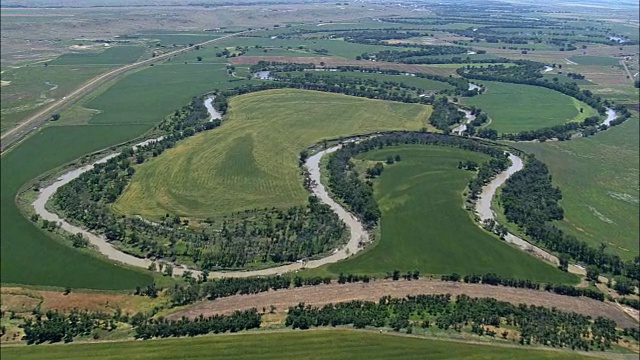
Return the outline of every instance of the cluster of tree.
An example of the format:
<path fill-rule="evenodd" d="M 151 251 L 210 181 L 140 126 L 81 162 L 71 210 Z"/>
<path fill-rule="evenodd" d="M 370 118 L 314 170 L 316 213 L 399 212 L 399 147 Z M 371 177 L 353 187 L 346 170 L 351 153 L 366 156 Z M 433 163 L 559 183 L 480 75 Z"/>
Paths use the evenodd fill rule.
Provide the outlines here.
<path fill-rule="evenodd" d="M 445 281 L 456 282 L 462 281 L 466 283 L 476 283 L 487 284 L 496 286 L 498 285 L 508 287 L 532 289 L 540 290 L 540 284 L 530 280 L 513 278 L 499 275 L 494 273 L 489 273 L 482 275 L 467 275 L 463 277 L 459 274 L 453 273 L 441 276 L 441 280 Z"/>
<path fill-rule="evenodd" d="M 622 333 L 623 336 L 627 336 L 631 337 L 637 341 L 640 341 L 640 328 L 634 327 L 636 328 L 625 328 Z"/>
<path fill-rule="evenodd" d="M 360 54 L 361 59 L 374 59 L 377 61 L 396 62 L 409 63 L 415 58 L 427 56 L 438 56 L 447 55 L 464 54 L 468 52 L 468 48 L 455 46 L 433 45 L 425 45 L 416 50 L 406 50 L 402 51 L 392 50 L 385 50 L 370 54 L 366 53 Z"/>
<path fill-rule="evenodd" d="M 476 178 L 471 180 L 469 186 L 472 199 L 475 199 L 481 188 L 485 184 L 495 175 L 508 167 L 509 161 L 507 155 L 502 151 L 492 146 L 472 139 L 422 132 L 390 132 L 356 143 L 348 143 L 329 157 L 328 165 L 329 175 L 329 184 L 334 194 L 350 207 L 351 211 L 355 213 L 363 222 L 366 227 L 371 228 L 376 224 L 380 216 L 380 211 L 373 195 L 372 183 L 361 178 L 350 159 L 357 154 L 388 146 L 395 146 L 403 144 L 414 144 L 437 145 L 457 147 L 465 150 L 481 152 L 494 157 L 489 162 L 482 164 Z"/>
<path fill-rule="evenodd" d="M 113 315 L 97 312 L 80 311 L 75 308 L 67 314 L 56 311 L 48 311 L 44 314 L 36 313 L 34 318 L 25 318 L 24 322 L 21 326 L 25 334 L 24 339 L 29 344 L 40 344 L 46 342 L 53 343 L 63 341 L 66 343 L 71 342 L 78 336 L 87 336 L 97 329 L 102 329 L 111 331 L 117 328 L 117 322 L 122 321 L 120 311 Z"/>
<path fill-rule="evenodd" d="M 328 37 L 331 38 L 342 37 L 344 41 L 370 45 L 381 45 L 392 46 L 396 44 L 389 43 L 385 40 L 399 40 L 422 36 L 420 32 L 406 30 L 402 31 L 395 29 L 369 29 L 365 30 L 350 30 L 332 34 Z M 417 46 L 416 44 L 398 44 L 401 45 L 412 45 Z"/>
<path fill-rule="evenodd" d="M 190 336 L 190 337 L 212 333 L 216 334 L 229 332 L 234 333 L 240 331 L 259 328 L 261 323 L 261 316 L 254 307 L 250 310 L 240 311 L 236 310 L 230 315 L 216 315 L 208 317 L 200 316 L 192 320 L 183 317 L 182 319 L 174 321 L 165 319 L 161 317 L 157 319 L 147 319 L 135 327 L 135 337 L 138 339 L 145 339 Z"/>
<path fill-rule="evenodd" d="M 392 327 L 396 332 L 406 328 L 409 333 L 415 325 L 427 328 L 434 325 L 443 330 L 452 329 L 458 332 L 465 330 L 481 335 L 495 336 L 496 332 L 488 328 L 504 326 L 516 329 L 519 333 L 519 343 L 524 344 L 537 344 L 556 347 L 565 347 L 584 350 L 607 349 L 620 338 L 614 321 L 599 317 L 593 321 L 588 316 L 535 306 L 517 305 L 488 298 L 473 298 L 460 294 L 453 302 L 450 295 L 445 295 L 420 295 L 401 298 L 382 297 L 379 302 L 355 301 L 327 305 L 320 307 L 313 307 L 302 303 L 289 309 L 285 324 L 295 329 L 307 329 L 312 327 L 350 325 L 357 328 L 374 327 Z M 505 329 L 504 339 L 510 333 Z"/>
<path fill-rule="evenodd" d="M 180 140 L 197 132 L 218 126 L 220 121 L 209 121 L 207 112 L 203 105 L 203 98 L 199 97 L 167 118 L 158 128 L 171 132 L 162 139 L 136 148 L 125 149 L 122 153 L 102 164 L 96 164 L 94 168 L 59 189 L 53 197 L 53 203 L 57 210 L 67 218 L 80 223 L 139 256 L 153 258 L 166 258 L 173 262 L 178 258 L 184 258 L 204 269 L 240 268 L 250 263 L 279 263 L 296 261 L 329 251 L 337 246 L 343 239 L 345 226 L 329 206 L 322 204 L 314 197 L 310 197 L 307 205 L 285 209 L 252 210 L 230 215 L 219 221 L 204 222 L 197 230 L 180 221 L 180 217 L 167 215 L 162 223 L 154 223 L 135 217 L 118 217 L 111 211 L 110 206 L 123 191 L 135 172 L 134 164 L 140 164 L 149 158 L 157 156 Z M 84 242 L 76 236 L 74 242 L 81 246 Z M 224 94 L 218 94 L 217 98 L 224 98 Z"/>
<path fill-rule="evenodd" d="M 446 132 L 449 132 L 451 126 L 458 124 L 465 118 L 464 112 L 460 111 L 456 105 L 449 102 L 446 97 L 439 97 L 433 103 L 433 110 L 431 115 L 429 118 L 429 122 L 437 128 Z"/>
<path fill-rule="evenodd" d="M 394 270 L 390 272 L 386 272 L 385 279 L 390 279 L 394 281 L 397 281 L 401 279 L 401 278 L 408 281 L 421 279 L 420 278 L 420 274 L 418 270 L 408 271 L 406 273 L 402 274 L 400 270 Z"/>
<path fill-rule="evenodd" d="M 371 281 L 371 277 L 367 275 L 360 275 L 348 274 L 340 273 L 338 277 L 338 283 L 340 284 L 351 283 L 355 283 L 360 282 L 367 283 Z"/>
<path fill-rule="evenodd" d="M 545 284 L 544 290 L 555 293 L 561 295 L 576 297 L 582 296 L 591 298 L 600 301 L 605 301 L 605 296 L 602 292 L 588 288 L 579 288 L 568 285 L 560 284 Z"/>
<path fill-rule="evenodd" d="M 550 174 L 545 164 L 535 158 L 531 157 L 526 160 L 524 168 L 509 178 L 506 182 L 499 200 L 503 207 L 507 219 L 521 227 L 530 238 L 550 250 L 560 253 L 561 267 L 566 270 L 569 257 L 584 264 L 596 266 L 602 273 L 610 273 L 627 277 L 636 284 L 640 278 L 640 256 L 629 262 L 624 263 L 618 255 L 605 252 L 606 246 L 602 246 L 597 249 L 571 235 L 566 234 L 550 223 L 554 220 L 561 220 L 563 216 L 563 210 L 558 203 L 562 196 L 560 190 L 553 186 Z"/>
<path fill-rule="evenodd" d="M 257 63 L 249 67 L 250 72 L 253 73 L 262 71 L 285 72 L 292 72 L 303 71 L 307 69 L 313 69 L 316 67 L 314 63 L 290 63 L 282 62 L 264 61 L 262 60 Z"/>
<path fill-rule="evenodd" d="M 603 115 L 606 111 L 606 103 L 599 97 L 588 90 L 582 90 L 573 82 L 564 82 L 550 81 L 542 76 L 544 75 L 540 72 L 545 65 L 537 62 L 523 60 L 514 61 L 516 66 L 492 65 L 481 67 L 469 67 L 457 69 L 457 73 L 462 76 L 468 78 L 473 79 L 531 85 L 545 87 L 563 93 L 587 104 L 597 110 Z"/>
<path fill-rule="evenodd" d="M 579 73 L 573 73 L 569 72 L 565 74 L 567 75 L 566 76 L 573 79 L 580 80 L 585 78 L 585 76 Z"/>

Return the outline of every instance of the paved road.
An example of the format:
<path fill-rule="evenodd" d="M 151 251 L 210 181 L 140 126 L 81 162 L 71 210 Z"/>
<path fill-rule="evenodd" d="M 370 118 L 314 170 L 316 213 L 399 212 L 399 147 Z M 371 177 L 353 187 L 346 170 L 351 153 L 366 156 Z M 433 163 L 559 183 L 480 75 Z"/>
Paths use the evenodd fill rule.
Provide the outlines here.
<path fill-rule="evenodd" d="M 15 127 L 0 136 L 0 151 L 4 153 L 8 149 L 48 120 L 53 113 L 60 111 L 77 101 L 83 96 L 91 92 L 108 81 L 129 71 L 164 60 L 172 56 L 218 41 L 252 31 L 248 30 L 224 36 L 178 50 L 163 54 L 156 57 L 123 66 L 100 75 L 92 79 L 64 97 L 58 100 L 19 124 Z"/>

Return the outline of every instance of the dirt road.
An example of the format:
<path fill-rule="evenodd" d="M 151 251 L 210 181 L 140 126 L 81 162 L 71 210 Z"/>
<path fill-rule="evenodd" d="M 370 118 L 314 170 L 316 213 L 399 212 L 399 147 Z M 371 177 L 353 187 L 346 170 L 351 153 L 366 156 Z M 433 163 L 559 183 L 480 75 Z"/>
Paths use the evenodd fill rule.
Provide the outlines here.
<path fill-rule="evenodd" d="M 198 44 L 164 54 L 160 55 L 156 57 L 123 66 L 100 75 L 92 79 L 64 97 L 54 102 L 49 106 L 33 115 L 0 136 L 1 145 L 0 146 L 2 152 L 6 151 L 8 148 L 30 132 L 36 129 L 41 124 L 47 121 L 54 112 L 60 111 L 78 100 L 83 96 L 94 90 L 108 81 L 131 70 L 157 62 L 178 54 L 218 41 L 234 36 L 249 32 L 248 30 L 228 35 L 227 35 Z"/>
<path fill-rule="evenodd" d="M 237 310 L 254 308 L 260 309 L 274 305 L 279 312 L 286 311 L 290 306 L 294 306 L 301 302 L 311 305 L 319 305 L 356 300 L 378 301 L 382 296 L 402 297 L 421 294 L 444 294 L 449 293 L 454 296 L 464 294 L 473 297 L 488 297 L 517 304 L 524 304 L 557 308 L 566 311 L 571 311 L 594 317 L 601 316 L 614 320 L 619 326 L 626 327 L 638 326 L 635 321 L 615 304 L 600 302 L 589 298 L 563 296 L 543 291 L 477 284 L 456 283 L 422 279 L 410 281 L 401 280 L 397 281 L 383 280 L 366 283 L 320 285 L 273 291 L 249 295 L 239 295 L 201 302 L 166 316 L 170 319 L 178 319 L 184 316 L 192 318 L 200 315 L 227 314 Z"/>

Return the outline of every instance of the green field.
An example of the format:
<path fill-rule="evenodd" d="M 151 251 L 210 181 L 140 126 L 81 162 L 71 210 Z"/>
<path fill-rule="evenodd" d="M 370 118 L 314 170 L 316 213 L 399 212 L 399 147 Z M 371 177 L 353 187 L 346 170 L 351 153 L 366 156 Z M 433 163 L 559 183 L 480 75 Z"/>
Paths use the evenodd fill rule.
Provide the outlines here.
<path fill-rule="evenodd" d="M 442 274 L 456 273 L 467 274 L 492 272 L 518 278 L 526 278 L 543 282 L 574 282 L 576 278 L 506 244 L 497 238 L 486 233 L 477 226 L 463 207 L 463 192 L 469 180 L 474 174 L 468 171 L 457 169 L 458 161 L 469 159 L 479 163 L 490 159 L 485 155 L 444 146 L 414 146 L 391 147 L 362 154 L 359 159 L 370 161 L 384 161 L 388 155 L 400 155 L 403 161 L 386 167 L 381 177 L 374 182 L 374 193 L 382 212 L 381 223 L 381 234 L 379 243 L 352 259 L 330 265 L 326 269 L 332 273 L 364 273 L 379 275 L 396 269 L 404 271 L 418 269 L 421 273 Z"/>
<path fill-rule="evenodd" d="M 568 59 L 581 65 L 590 65 L 611 66 L 615 66 L 620 65 L 619 60 L 615 58 L 611 57 L 599 56 L 586 56 L 576 55 L 578 56 L 573 56 Z"/>
<path fill-rule="evenodd" d="M 82 102 L 63 113 L 58 125 L 80 123 L 85 125 L 48 127 L 36 134 L 1 158 L 2 176 L 1 193 L 2 197 L 1 248 L 1 282 L 79 288 L 110 289 L 129 289 L 150 281 L 152 277 L 114 266 L 57 243 L 21 215 L 14 201 L 17 192 L 23 184 L 43 173 L 89 153 L 139 136 L 150 129 L 166 115 L 188 103 L 192 97 L 212 89 L 233 87 L 243 82 L 229 82 L 234 79 L 225 75 L 224 66 L 209 66 L 175 64 L 154 66 L 132 74 L 109 87 L 99 89 L 96 96 L 88 102 Z M 89 114 L 87 119 L 72 119 L 72 115 L 84 112 Z M 81 105 L 102 111 L 93 117 Z"/>
<path fill-rule="evenodd" d="M 3 81 L 10 81 L 8 85 L 3 86 L 0 95 L 2 107 L 0 118 L 0 131 L 4 132 L 20 121 L 40 110 L 45 105 L 68 94 L 88 80 L 108 70 L 110 66 L 46 66 L 40 64 L 26 67 L 5 69 L 1 77 Z"/>
<path fill-rule="evenodd" d="M 51 65 L 67 65 L 112 64 L 127 64 L 132 63 L 139 59 L 145 50 L 143 47 L 137 46 L 114 46 L 100 52 L 82 53 L 75 53 L 65 54 L 48 63 Z"/>
<path fill-rule="evenodd" d="M 210 33 L 200 33 L 196 34 L 188 33 L 181 33 L 161 34 L 145 34 L 141 37 L 152 39 L 157 41 L 164 45 L 185 45 L 202 43 L 219 37 L 220 36 Z"/>
<path fill-rule="evenodd" d="M 557 125 L 572 121 L 579 121 L 589 116 L 597 115 L 596 111 L 587 105 L 561 93 L 543 87 L 487 81 L 481 83 L 485 84 L 487 90 L 484 94 L 461 100 L 467 105 L 475 106 L 485 111 L 491 119 L 491 123 L 487 126 L 503 133 L 512 133 Z M 580 108 L 584 109 L 583 113 L 578 112 Z"/>
<path fill-rule="evenodd" d="M 640 247 L 638 243 L 640 218 L 638 194 L 640 138 L 639 134 L 640 128 L 637 114 L 621 125 L 612 128 L 593 137 L 577 139 L 568 142 L 518 143 L 514 146 L 534 154 L 548 165 L 555 183 L 564 192 L 561 204 L 565 210 L 565 218 L 559 225 L 572 234 L 596 247 L 600 246 L 601 242 L 609 243 L 608 251 L 613 251 L 625 259 L 631 259 L 639 253 Z"/>
<path fill-rule="evenodd" d="M 374 79 L 381 82 L 389 81 L 396 82 L 430 91 L 435 91 L 453 89 L 453 86 L 445 82 L 437 81 L 413 76 L 380 74 L 356 72 L 342 72 L 338 71 L 334 72 L 328 71 L 314 71 L 313 74 L 317 76 L 334 77 L 340 77 L 342 76 L 350 78 L 369 79 Z M 304 72 L 285 72 L 281 74 L 289 74 L 293 76 L 304 76 Z"/>
<path fill-rule="evenodd" d="M 146 130 L 148 126 L 70 126 L 68 127 L 50 127 L 36 134 L 1 158 L 1 226 L 0 231 L 1 239 L 0 280 L 3 284 L 14 283 L 34 285 L 67 286 L 74 288 L 117 289 L 131 289 L 138 285 L 151 282 L 151 276 L 113 265 L 104 260 L 93 257 L 56 242 L 20 214 L 14 202 L 14 198 L 20 186 L 45 171 L 70 161 L 86 153 L 97 150 L 125 140 Z"/>
<path fill-rule="evenodd" d="M 286 207 L 303 204 L 309 195 L 303 186 L 298 161 L 299 151 L 324 139 L 384 130 L 401 129 L 418 130 L 425 126 L 432 107 L 420 105 L 368 99 L 329 93 L 285 89 L 253 93 L 231 98 L 228 119 L 220 128 L 199 134 L 180 143 L 174 148 L 138 167 L 130 184 L 114 206 L 118 212 L 155 217 L 163 216 L 167 213 L 198 217 L 204 217 L 247 209 L 270 207 Z"/>
<path fill-rule="evenodd" d="M 545 350 L 462 343 L 380 334 L 372 332 L 345 330 L 308 330 L 300 331 L 209 336 L 192 338 L 106 343 L 76 344 L 52 346 L 42 345 L 37 346 L 3 347 L 0 351 L 3 359 L 19 359 L 23 360 L 38 359 L 59 360 L 88 359 L 151 359 L 155 360 L 170 359 L 299 359 L 350 359 L 354 360 L 387 359 L 424 359 L 437 360 L 441 359 L 496 360 L 509 359 L 530 360 L 573 360 L 590 358 L 575 353 Z"/>

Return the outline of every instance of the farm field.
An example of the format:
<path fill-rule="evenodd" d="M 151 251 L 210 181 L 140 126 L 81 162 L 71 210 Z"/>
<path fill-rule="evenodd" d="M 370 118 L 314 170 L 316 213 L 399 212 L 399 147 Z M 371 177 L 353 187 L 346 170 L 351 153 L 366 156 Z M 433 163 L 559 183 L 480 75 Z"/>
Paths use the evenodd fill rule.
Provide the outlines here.
<path fill-rule="evenodd" d="M 50 169 L 54 168 L 85 154 L 126 140 L 145 131 L 149 126 L 131 125 L 119 126 L 63 126 L 44 129 L 7 154 L 3 155 L 0 164 L 2 168 L 1 177 L 1 242 L 0 280 L 4 285 L 12 283 L 115 290 L 120 289 L 131 289 L 138 285 L 151 283 L 151 276 L 138 271 L 129 270 L 106 261 L 80 252 L 55 241 L 21 214 L 14 201 L 17 192 L 23 184 Z M 60 146 L 63 144 L 73 144 L 73 146 Z"/>
<path fill-rule="evenodd" d="M 117 65 L 127 64 L 135 62 L 144 53 L 145 49 L 140 46 L 114 46 L 100 52 L 84 53 L 75 53 L 65 54 L 48 63 L 51 65 L 94 65 L 98 64 Z"/>
<path fill-rule="evenodd" d="M 40 64 L 27 67 L 5 69 L 1 76 L 3 81 L 10 82 L 3 86 L 0 95 L 0 99 L 2 103 L 2 112 L 0 116 L 0 131 L 4 132 L 37 111 L 44 105 L 55 99 L 59 99 L 72 91 L 83 83 L 96 76 L 107 71 L 111 67 L 102 65 L 95 65 L 87 66 L 83 65 L 71 66 L 45 66 Z"/>
<path fill-rule="evenodd" d="M 617 253 L 624 259 L 632 259 L 640 250 L 638 242 L 640 213 L 638 199 L 639 166 L 638 168 L 639 134 L 640 128 L 637 114 L 622 124 L 593 137 L 576 139 L 568 142 L 526 143 L 514 144 L 517 148 L 533 154 L 548 165 L 555 183 L 564 192 L 561 204 L 565 210 L 565 219 L 558 225 L 575 236 L 588 242 L 597 248 L 603 242 L 608 244 L 607 250 Z"/>
<path fill-rule="evenodd" d="M 359 359 L 425 359 L 425 354 L 433 360 L 454 358 L 480 360 L 489 359 L 496 360 L 517 358 L 521 360 L 535 359 L 564 360 L 590 359 L 579 354 L 565 352 L 524 349 L 500 346 L 461 343 L 349 330 L 308 330 L 265 333 L 208 336 L 185 339 L 171 339 L 110 343 L 76 344 L 60 346 L 3 347 L 0 353 L 4 359 L 63 359 L 67 360 L 91 358 L 95 359 L 118 358 L 126 357 L 136 359 L 174 359 L 178 358 L 201 359 L 209 359 L 213 356 L 228 359 L 315 359 L 319 360 L 340 358 Z"/>
<path fill-rule="evenodd" d="M 248 209 L 270 207 L 286 207 L 304 204 L 309 194 L 304 188 L 298 165 L 299 151 L 325 139 L 386 130 L 418 130 L 425 126 L 432 109 L 428 106 L 367 99 L 336 94 L 299 90 L 282 89 L 265 91 L 238 96 L 231 99 L 228 117 L 220 128 L 193 136 L 155 158 L 138 167 L 129 186 L 113 206 L 116 212 L 154 217 L 163 216 L 167 213 L 203 218 Z"/>
<path fill-rule="evenodd" d="M 314 71 L 313 74 L 317 76 L 336 77 L 358 78 L 369 79 L 374 79 L 380 82 L 388 81 L 401 83 L 430 91 L 436 91 L 449 89 L 453 89 L 453 86 L 447 83 L 413 76 L 399 75 L 376 74 L 356 72 L 342 72 L 338 71 L 334 72 L 326 71 Z M 293 76 L 304 76 L 304 72 L 282 72 L 281 75 L 289 74 Z"/>
<path fill-rule="evenodd" d="M 524 278 L 544 282 L 576 282 L 575 277 L 505 244 L 497 238 L 481 230 L 463 208 L 463 190 L 474 173 L 457 168 L 458 161 L 471 160 L 479 163 L 490 159 L 484 155 L 452 148 L 433 146 L 404 146 L 372 151 L 357 157 L 361 161 L 384 161 L 388 155 L 401 155 L 402 161 L 385 167 L 383 174 L 374 182 L 374 194 L 382 212 L 379 242 L 355 257 L 326 267 L 326 271 L 332 273 L 365 273 L 379 276 L 396 269 L 403 272 L 417 270 L 424 274 L 448 274 L 452 273 L 467 274 L 492 272 L 517 278 Z"/>
<path fill-rule="evenodd" d="M 483 94 L 469 98 L 463 98 L 462 102 L 467 105 L 478 107 L 485 111 L 491 119 L 490 127 L 501 133 L 512 133 L 557 125 L 572 121 L 579 121 L 589 116 L 597 115 L 596 111 L 587 105 L 559 92 L 535 86 L 486 81 L 481 83 L 485 84 L 487 91 Z M 580 108 L 584 109 L 583 113 L 578 112 Z"/>

